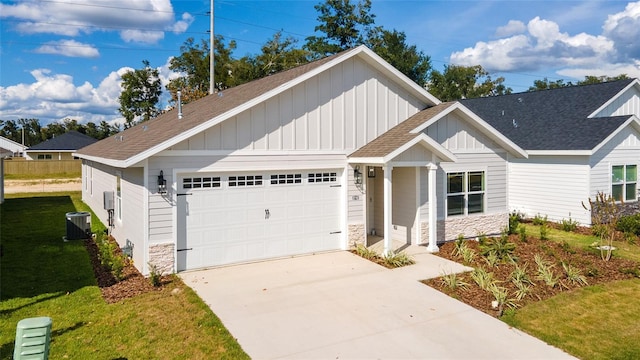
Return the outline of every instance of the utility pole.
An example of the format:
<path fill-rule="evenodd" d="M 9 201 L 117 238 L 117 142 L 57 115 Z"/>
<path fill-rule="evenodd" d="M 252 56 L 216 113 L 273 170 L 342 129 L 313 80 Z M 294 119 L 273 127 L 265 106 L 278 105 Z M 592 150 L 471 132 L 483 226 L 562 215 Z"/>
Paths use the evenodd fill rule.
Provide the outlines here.
<path fill-rule="evenodd" d="M 215 85 L 214 78 L 214 50 L 215 46 L 214 39 L 214 0 L 210 0 L 210 65 L 209 63 L 210 69 L 210 79 L 209 94 L 213 94 Z"/>

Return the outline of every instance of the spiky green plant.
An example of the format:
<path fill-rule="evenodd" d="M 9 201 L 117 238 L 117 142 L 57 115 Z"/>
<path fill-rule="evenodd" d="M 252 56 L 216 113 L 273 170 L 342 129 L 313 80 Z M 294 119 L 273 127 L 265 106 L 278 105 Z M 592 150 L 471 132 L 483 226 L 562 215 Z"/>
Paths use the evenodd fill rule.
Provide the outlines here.
<path fill-rule="evenodd" d="M 552 288 L 559 284 L 559 277 L 553 272 L 553 268 L 556 265 L 547 261 L 538 254 L 534 255 L 534 260 L 537 266 L 538 274 L 536 278 L 541 281 L 542 281 L 548 286 Z"/>
<path fill-rule="evenodd" d="M 580 271 L 580 269 L 574 267 L 569 264 L 562 262 L 562 266 L 568 281 L 573 284 L 587 286 L 588 284 L 586 278 Z"/>
<path fill-rule="evenodd" d="M 413 258 L 403 252 L 391 252 L 386 255 L 382 257 L 383 260 L 386 266 L 389 267 L 396 268 L 414 264 L 415 262 Z"/>
<path fill-rule="evenodd" d="M 448 288 L 453 291 L 457 290 L 458 289 L 465 289 L 467 288 L 469 284 L 465 282 L 459 277 L 457 273 L 453 272 L 452 272 L 448 274 L 443 272 L 441 278 L 442 283 Z"/>
<path fill-rule="evenodd" d="M 484 290 L 489 291 L 490 286 L 495 282 L 493 275 L 493 273 L 487 272 L 483 267 L 479 267 L 474 269 L 471 273 L 471 277 L 474 281 L 480 288 Z"/>

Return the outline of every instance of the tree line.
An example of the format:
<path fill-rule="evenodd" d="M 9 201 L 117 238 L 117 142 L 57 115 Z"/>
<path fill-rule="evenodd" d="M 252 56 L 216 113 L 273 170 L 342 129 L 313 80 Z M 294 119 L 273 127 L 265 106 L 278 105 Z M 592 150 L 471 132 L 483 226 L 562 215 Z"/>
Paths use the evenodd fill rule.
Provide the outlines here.
<path fill-rule="evenodd" d="M 70 131 L 77 131 L 84 134 L 99 140 L 106 138 L 120 131 L 120 128 L 116 125 L 112 125 L 104 121 L 97 124 L 90 122 L 83 124 L 77 122 L 79 121 L 72 119 L 65 119 L 60 123 L 55 122 L 44 126 L 41 125 L 39 119 L 32 118 L 30 119 L 6 120 L 0 120 L 0 135 L 6 138 L 27 146 L 32 146 Z"/>

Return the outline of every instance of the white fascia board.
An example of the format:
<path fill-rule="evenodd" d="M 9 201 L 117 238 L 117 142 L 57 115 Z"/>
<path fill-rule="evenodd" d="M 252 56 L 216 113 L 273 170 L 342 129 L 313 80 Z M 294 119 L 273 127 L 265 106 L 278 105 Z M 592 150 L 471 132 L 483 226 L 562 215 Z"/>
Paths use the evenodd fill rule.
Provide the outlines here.
<path fill-rule="evenodd" d="M 522 158 L 528 158 L 528 152 L 524 150 L 493 127 L 461 103 L 460 102 L 456 102 L 437 115 L 413 130 L 411 132 L 421 132 L 445 116 L 457 110 L 457 111 L 466 116 L 466 118 L 477 125 L 480 131 L 496 142 L 508 151 L 517 157 Z"/>
<path fill-rule="evenodd" d="M 640 80 L 636 79 L 629 84 L 617 94 L 610 99 L 606 102 L 603 105 L 587 116 L 588 118 L 597 117 L 597 114 L 612 103 L 626 92 L 631 88 L 634 87 L 639 87 L 640 89 Z"/>
<path fill-rule="evenodd" d="M 361 164 L 380 165 L 384 165 L 384 158 L 382 157 L 351 157 L 353 158 L 348 158 L 348 163 L 351 164 Z"/>
<path fill-rule="evenodd" d="M 591 150 L 529 150 L 527 152 L 529 156 L 591 156 L 594 152 Z"/>
<path fill-rule="evenodd" d="M 309 151 L 305 150 L 164 150 L 153 156 L 163 157 L 180 156 L 297 156 L 301 155 L 306 156 L 337 155 L 349 155 L 345 150 L 313 150 Z"/>
<path fill-rule="evenodd" d="M 441 101 L 427 91 L 425 88 L 421 87 L 407 76 L 391 65 L 373 51 L 364 45 L 362 45 L 355 49 L 360 50 L 368 55 L 371 59 L 375 61 L 374 63 L 368 62 L 373 66 L 398 78 L 405 85 L 404 87 L 419 96 L 423 97 L 432 105 L 437 105 L 441 103 Z"/>
<path fill-rule="evenodd" d="M 451 162 L 458 161 L 455 155 L 438 143 L 423 133 L 421 133 L 413 139 L 409 141 L 392 152 L 384 157 L 386 163 L 391 161 L 398 156 L 416 144 L 420 144 L 440 158 L 444 161 Z"/>
<path fill-rule="evenodd" d="M 24 152 L 27 147 L 10 139 L 0 136 L 0 147 L 4 148 L 13 152 Z"/>
<path fill-rule="evenodd" d="M 104 157 L 89 156 L 81 154 L 73 153 L 72 155 L 81 159 L 103 164 L 114 167 L 121 168 L 126 168 L 130 166 L 125 162 L 127 161 L 102 158 Z"/>
<path fill-rule="evenodd" d="M 596 153 L 599 150 L 615 136 L 628 126 L 633 126 L 636 130 L 640 130 L 640 122 L 638 118 L 634 115 L 632 115 L 622 124 L 614 131 L 605 138 L 604 140 L 591 150 L 592 153 Z"/>

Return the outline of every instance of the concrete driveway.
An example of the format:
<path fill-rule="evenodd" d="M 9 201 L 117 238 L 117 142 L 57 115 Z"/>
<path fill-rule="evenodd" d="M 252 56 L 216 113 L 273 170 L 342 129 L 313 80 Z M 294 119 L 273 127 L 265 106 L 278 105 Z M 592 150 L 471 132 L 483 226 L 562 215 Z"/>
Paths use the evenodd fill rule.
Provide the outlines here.
<path fill-rule="evenodd" d="M 515 329 L 492 317 L 474 309 L 418 282 L 418 280 L 439 275 L 443 272 L 462 271 L 462 266 L 424 252 L 413 255 L 418 264 L 398 269 L 389 270 L 347 252 L 333 252 L 322 254 L 190 272 L 179 274 L 185 283 L 196 291 L 237 339 L 244 350 L 254 359 L 550 359 L 566 359 L 571 357 L 565 353 Z"/>

